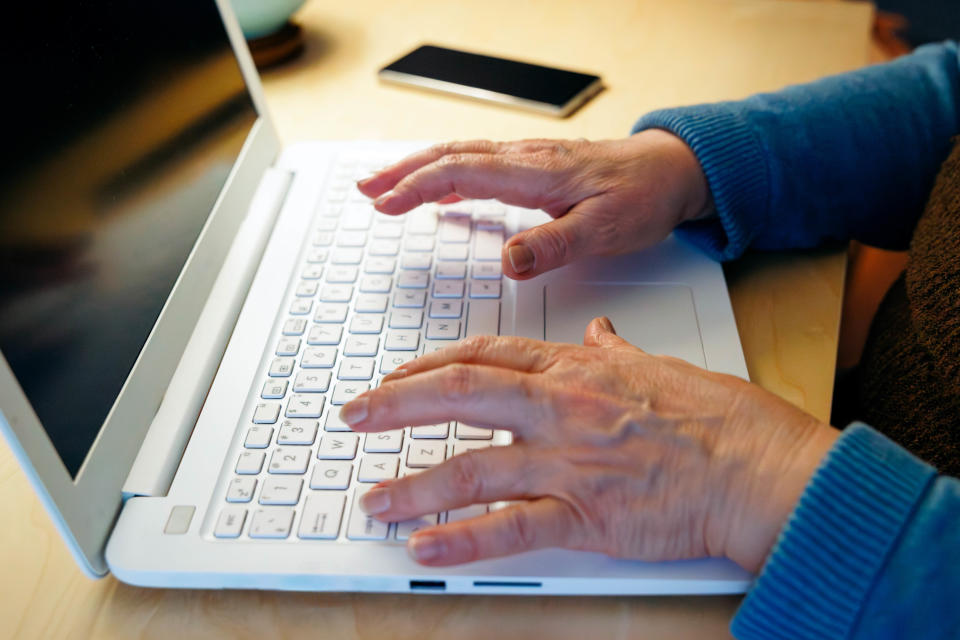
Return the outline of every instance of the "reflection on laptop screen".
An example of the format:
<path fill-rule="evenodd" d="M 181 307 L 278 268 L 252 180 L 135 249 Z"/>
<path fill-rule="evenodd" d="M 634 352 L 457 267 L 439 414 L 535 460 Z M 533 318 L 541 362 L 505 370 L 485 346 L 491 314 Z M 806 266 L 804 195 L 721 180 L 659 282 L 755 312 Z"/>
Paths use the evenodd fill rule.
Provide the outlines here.
<path fill-rule="evenodd" d="M 0 175 L 0 347 L 70 474 L 75 477 L 141 350 L 199 234 L 256 117 L 214 2 L 113 0 L 100 2 L 12 3 L 2 44 L 7 90 L 2 108 L 4 150 Z"/>

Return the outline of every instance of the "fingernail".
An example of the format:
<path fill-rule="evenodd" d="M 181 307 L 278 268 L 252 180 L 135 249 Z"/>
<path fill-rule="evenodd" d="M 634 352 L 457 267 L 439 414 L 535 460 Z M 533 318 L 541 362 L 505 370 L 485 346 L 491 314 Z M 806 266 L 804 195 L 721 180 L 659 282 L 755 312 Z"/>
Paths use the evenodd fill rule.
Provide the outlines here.
<path fill-rule="evenodd" d="M 359 423 L 367 417 L 369 401 L 366 397 L 360 397 L 343 406 L 340 412 L 340 419 L 349 424 Z"/>
<path fill-rule="evenodd" d="M 424 533 L 413 535 L 408 543 L 408 551 L 415 560 L 421 562 L 428 562 L 440 558 L 445 552 L 445 546 L 441 539 L 431 534 Z"/>
<path fill-rule="evenodd" d="M 392 197 L 392 193 L 388 192 L 388 193 L 383 194 L 374 200 L 374 206 L 378 207 L 383 205 Z"/>
<path fill-rule="evenodd" d="M 390 507 L 391 501 L 388 489 L 379 489 L 375 488 L 370 490 L 361 496 L 359 503 L 360 509 L 365 513 L 369 515 L 374 515 L 385 512 Z"/>
<path fill-rule="evenodd" d="M 534 254 L 526 245 L 520 244 L 515 244 L 508 249 L 508 257 L 515 272 L 519 273 L 523 273 L 531 269 L 534 263 Z"/>
<path fill-rule="evenodd" d="M 603 316 L 600 318 L 600 322 L 603 326 L 606 331 L 613 333 L 615 333 L 615 331 L 611 321 L 607 316 Z"/>

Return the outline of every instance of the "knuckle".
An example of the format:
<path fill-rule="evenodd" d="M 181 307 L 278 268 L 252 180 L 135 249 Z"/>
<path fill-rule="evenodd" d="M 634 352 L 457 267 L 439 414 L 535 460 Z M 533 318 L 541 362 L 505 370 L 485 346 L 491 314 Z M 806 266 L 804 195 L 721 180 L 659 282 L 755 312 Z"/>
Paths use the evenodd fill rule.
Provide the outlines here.
<path fill-rule="evenodd" d="M 483 335 L 475 335 L 467 338 L 458 344 L 459 354 L 465 361 L 477 361 L 493 347 L 496 341 L 495 336 Z"/>
<path fill-rule="evenodd" d="M 476 502 L 483 493 L 484 483 L 482 465 L 479 461 L 479 456 L 474 452 L 468 452 L 452 458 L 453 467 L 449 487 L 455 497 L 467 500 L 471 503 Z"/>
<path fill-rule="evenodd" d="M 448 402 L 456 402 L 461 400 L 472 393 L 474 384 L 474 376 L 472 368 L 465 364 L 459 363 L 455 363 L 446 366 L 442 380 L 441 387 L 441 394 Z"/>
<path fill-rule="evenodd" d="M 508 548 L 512 551 L 530 550 L 535 547 L 537 536 L 536 528 L 527 511 L 521 508 L 511 509 L 507 514 L 508 519 L 506 528 L 509 537 Z"/>
<path fill-rule="evenodd" d="M 548 258 L 560 263 L 565 263 L 575 240 L 569 232 L 562 232 L 552 227 L 556 226 L 548 223 L 530 230 L 530 234 L 536 244 L 543 248 Z"/>

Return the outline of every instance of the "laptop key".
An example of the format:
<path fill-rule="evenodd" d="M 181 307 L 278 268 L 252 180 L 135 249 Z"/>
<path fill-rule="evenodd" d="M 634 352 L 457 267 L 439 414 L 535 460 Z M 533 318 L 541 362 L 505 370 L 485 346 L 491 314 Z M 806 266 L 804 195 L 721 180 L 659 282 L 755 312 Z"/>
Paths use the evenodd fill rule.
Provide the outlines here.
<path fill-rule="evenodd" d="M 289 536 L 295 512 L 290 508 L 273 507 L 254 511 L 251 521 L 249 532 L 249 538 L 284 539 Z"/>
<path fill-rule="evenodd" d="M 299 478 L 281 478 L 268 478 L 264 480 L 259 500 L 259 504 L 270 505 L 296 505 L 299 501 L 303 481 Z"/>
<path fill-rule="evenodd" d="M 328 370 L 311 370 L 307 371 L 301 371 L 298 373 L 294 383 L 293 390 L 298 393 L 324 393 L 329 389 L 332 373 Z"/>
<path fill-rule="evenodd" d="M 312 445 L 315 441 L 319 425 L 316 420 L 302 419 L 286 419 L 281 423 L 277 439 L 277 444 L 288 445 Z"/>
<path fill-rule="evenodd" d="M 321 438 L 317 454 L 317 458 L 323 460 L 351 460 L 355 458 L 357 452 L 359 440 L 359 435 L 352 433 L 325 434 Z"/>
<path fill-rule="evenodd" d="M 487 514 L 487 505 L 483 504 L 478 504 L 451 510 L 447 512 L 447 522 L 450 523 L 481 516 Z"/>
<path fill-rule="evenodd" d="M 313 347 L 305 349 L 301 361 L 301 367 L 306 369 L 319 368 L 333 368 L 336 359 L 337 351 L 336 347 Z"/>
<path fill-rule="evenodd" d="M 443 244 L 439 247 L 437 256 L 439 260 L 450 261 L 466 261 L 468 257 L 468 245 L 464 244 Z"/>
<path fill-rule="evenodd" d="M 461 324 L 459 320 L 447 320 L 439 319 L 437 320 L 432 320 L 427 323 L 426 334 L 426 339 L 451 340 L 455 340 L 459 338 Z"/>
<path fill-rule="evenodd" d="M 226 507 L 221 510 L 214 532 L 215 537 L 220 538 L 237 538 L 241 534 L 246 517 L 247 510 L 242 507 Z"/>
<path fill-rule="evenodd" d="M 388 305 L 389 299 L 386 294 L 366 293 L 362 293 L 358 295 L 355 305 L 355 311 L 358 313 L 384 313 Z"/>
<path fill-rule="evenodd" d="M 389 524 L 377 520 L 363 512 L 359 507 L 359 498 L 370 488 L 366 487 L 357 487 L 354 492 L 347 529 L 347 538 L 354 540 L 386 540 L 389 530 Z"/>
<path fill-rule="evenodd" d="M 376 361 L 372 358 L 346 357 L 341 360 L 338 375 L 338 379 L 343 380 L 372 380 Z"/>
<path fill-rule="evenodd" d="M 299 338 L 293 337 L 283 337 L 278 343 L 275 353 L 278 356 L 295 356 L 298 354 L 301 342 Z"/>
<path fill-rule="evenodd" d="M 378 352 L 379 344 L 379 336 L 375 335 L 351 335 L 346 341 L 343 350 L 344 356 L 374 357 Z"/>
<path fill-rule="evenodd" d="M 273 433 L 273 428 L 266 425 L 256 425 L 249 428 L 246 437 L 244 444 L 245 448 L 254 449 L 263 449 L 269 446 L 271 442 Z"/>
<path fill-rule="evenodd" d="M 312 346 L 325 345 L 338 345 L 341 339 L 343 329 L 339 326 L 320 325 L 311 327 L 310 331 L 307 337 L 307 344 Z"/>
<path fill-rule="evenodd" d="M 323 395 L 309 394 L 292 394 L 288 401 L 287 408 L 285 415 L 288 418 L 318 418 L 322 415 L 325 399 Z"/>
<path fill-rule="evenodd" d="M 269 371 L 269 376 L 274 377 L 289 377 L 293 370 L 296 361 L 292 358 L 275 358 L 272 362 Z"/>
<path fill-rule="evenodd" d="M 400 522 L 397 523 L 395 536 L 397 541 L 405 541 L 409 539 L 415 531 L 439 524 L 438 523 L 438 514 L 432 514 Z"/>
<path fill-rule="evenodd" d="M 329 460 L 320 461 L 314 466 L 310 482 L 310 488 L 317 490 L 346 490 L 349 486 L 353 465 L 350 461 Z"/>
<path fill-rule="evenodd" d="M 374 314 L 358 314 L 352 318 L 349 330 L 351 334 L 378 334 L 382 331 L 383 325 L 383 316 Z"/>
<path fill-rule="evenodd" d="M 352 431 L 348 424 L 342 421 L 339 417 L 339 407 L 331 406 L 327 413 L 327 416 L 324 425 L 324 430 L 330 432 L 347 432 Z"/>
<path fill-rule="evenodd" d="M 409 290 L 405 291 L 397 291 L 394 297 L 394 302 L 393 306 L 396 308 L 423 308 L 425 305 L 427 292 L 422 290 Z"/>
<path fill-rule="evenodd" d="M 358 482 L 373 483 L 395 478 L 399 467 L 399 457 L 395 455 L 371 453 L 361 458 L 360 465 L 357 478 Z"/>
<path fill-rule="evenodd" d="M 398 367 L 416 358 L 416 353 L 410 352 L 389 352 L 382 355 L 381 359 L 380 374 L 388 374 L 392 372 Z"/>
<path fill-rule="evenodd" d="M 435 300 L 431 302 L 429 312 L 429 317 L 434 318 L 461 318 L 463 304 L 462 300 L 455 300 Z"/>
<path fill-rule="evenodd" d="M 311 451 L 309 448 L 296 447 L 278 447 L 273 450 L 268 471 L 272 474 L 291 474 L 300 475 L 306 472 L 310 457 Z"/>
<path fill-rule="evenodd" d="M 470 298 L 500 298 L 501 294 L 501 284 L 499 280 L 479 280 L 475 279 L 470 281 Z"/>
<path fill-rule="evenodd" d="M 338 406 L 345 404 L 362 394 L 370 390 L 370 384 L 366 382 L 342 381 L 335 384 L 331 399 L 331 403 Z"/>
<path fill-rule="evenodd" d="M 251 501 L 257 485 L 257 479 L 253 477 L 237 477 L 233 478 L 228 486 L 226 497 L 226 502 L 237 503 L 247 503 Z"/>
<path fill-rule="evenodd" d="M 449 423 L 439 423 L 441 424 L 419 426 L 411 427 L 411 438 L 416 439 L 447 439 L 449 431 Z M 415 465 L 408 465 L 409 466 L 417 466 Z"/>
<path fill-rule="evenodd" d="M 385 351 L 416 351 L 419 346 L 420 334 L 418 331 L 410 330 L 389 330 L 386 335 L 384 347 Z"/>
<path fill-rule="evenodd" d="M 253 422 L 257 424 L 272 424 L 276 422 L 279 416 L 280 408 L 280 403 L 275 403 L 262 402 L 257 404 L 253 416 Z"/>
<path fill-rule="evenodd" d="M 423 311 L 418 309 L 394 310 L 390 315 L 389 327 L 395 329 L 419 329 L 423 321 Z"/>
<path fill-rule="evenodd" d="M 365 438 L 364 452 L 377 453 L 400 453 L 402 449 L 404 432 L 403 429 L 397 429 L 375 433 L 368 433 Z"/>
<path fill-rule="evenodd" d="M 285 396 L 288 384 L 288 381 L 284 379 L 269 379 L 264 384 L 261 393 L 261 398 L 266 399 L 281 399 Z"/>
<path fill-rule="evenodd" d="M 457 423 L 456 428 L 456 440 L 490 440 L 493 436 L 493 430 L 486 428 L 476 427 L 460 423 Z"/>
<path fill-rule="evenodd" d="M 307 320 L 302 318 L 292 318 L 285 321 L 282 332 L 286 336 L 300 336 L 305 332 L 307 324 Z"/>
<path fill-rule="evenodd" d="M 303 539 L 336 539 L 338 535 L 346 498 L 342 493 L 312 493 L 306 497 L 297 537 Z"/>
<path fill-rule="evenodd" d="M 424 442 L 411 442 L 408 447 L 407 466 L 413 468 L 423 468 L 435 466 L 443 462 L 445 458 L 446 450 L 446 446 L 445 442 L 433 441 L 435 442 L 426 441 Z"/>
<path fill-rule="evenodd" d="M 265 459 L 265 453 L 262 451 L 243 451 L 240 455 L 235 469 L 236 473 L 242 475 L 256 475 L 260 473 Z"/>
<path fill-rule="evenodd" d="M 321 303 L 317 305 L 317 309 L 314 315 L 314 322 L 319 323 L 326 323 L 341 324 L 345 322 L 348 311 L 348 305 L 343 303 Z"/>

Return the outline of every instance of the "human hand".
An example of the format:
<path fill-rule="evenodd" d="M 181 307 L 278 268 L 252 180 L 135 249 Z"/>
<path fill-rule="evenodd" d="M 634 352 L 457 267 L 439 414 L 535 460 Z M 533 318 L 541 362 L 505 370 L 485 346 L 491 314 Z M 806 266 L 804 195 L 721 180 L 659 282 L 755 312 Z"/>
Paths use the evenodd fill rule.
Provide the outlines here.
<path fill-rule="evenodd" d="M 419 530 L 407 543 L 412 557 L 427 565 L 450 565 L 548 547 L 596 551 L 614 556 L 654 561 L 724 555 L 752 572 L 758 570 L 817 465 L 836 439 L 839 432 L 770 393 L 737 377 L 709 372 L 678 359 L 647 354 L 618 337 L 608 319 L 597 318 L 588 325 L 583 346 L 547 343 L 523 338 L 479 336 L 416 359 L 384 378 L 382 385 L 344 406 L 341 415 L 357 432 L 369 432 L 457 420 L 472 425 L 511 430 L 515 436 L 512 445 L 470 451 L 420 473 L 379 484 L 364 496 L 361 507 L 382 521 L 398 521 L 478 503 L 514 500 L 522 501 L 476 518 Z"/>
<path fill-rule="evenodd" d="M 401 214 L 427 202 L 451 203 L 463 198 L 480 199 L 495 198 L 508 204 L 543 210 L 556 220 L 516 234 L 505 243 L 502 258 L 503 274 L 516 279 L 527 279 L 586 256 L 620 254 L 648 247 L 664 239 L 677 224 L 709 212 L 712 206 L 706 179 L 692 150 L 680 139 L 663 130 L 647 130 L 626 139 L 594 142 L 586 141 L 528 140 L 513 142 L 470 141 L 440 144 L 410 156 L 358 183 L 359 191 L 375 199 L 375 209 L 388 214 Z"/>

